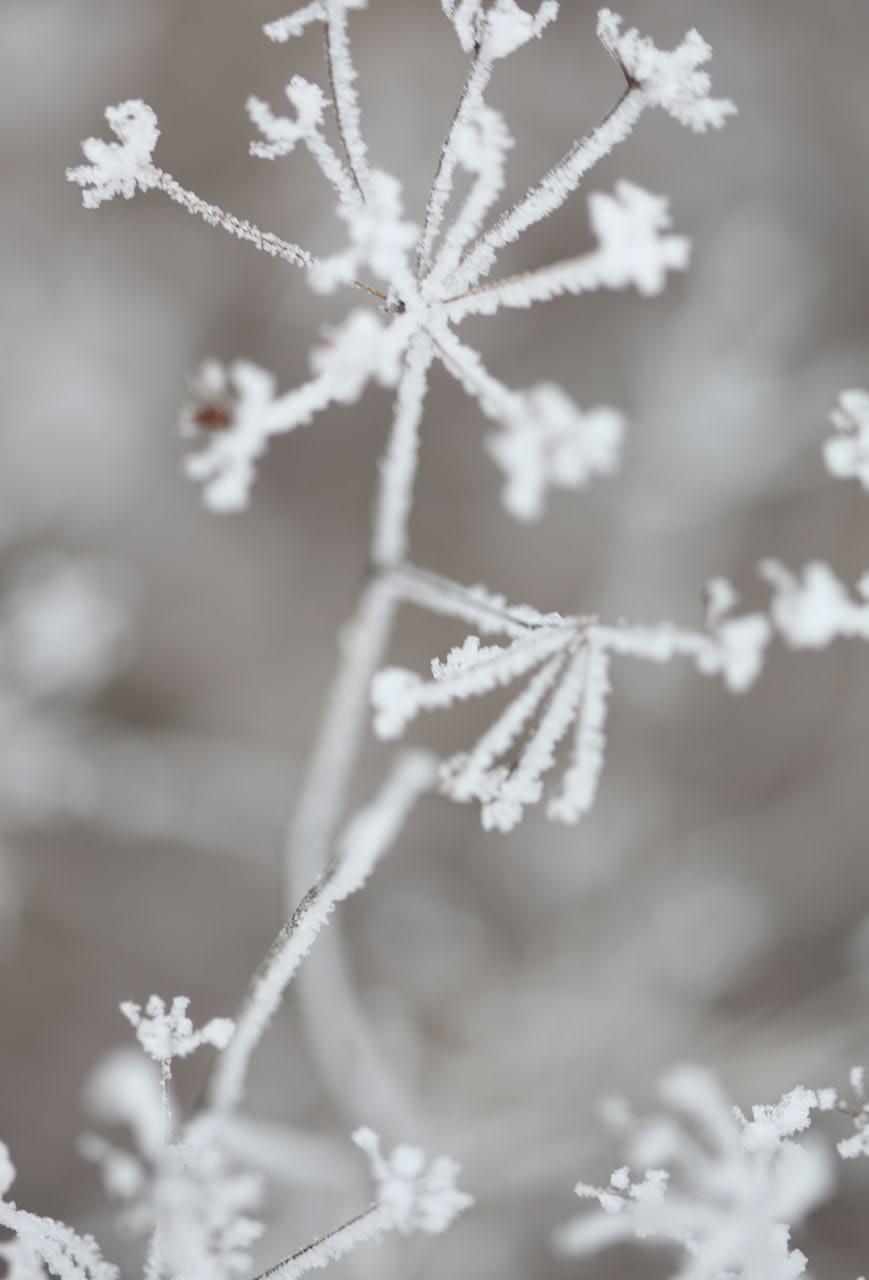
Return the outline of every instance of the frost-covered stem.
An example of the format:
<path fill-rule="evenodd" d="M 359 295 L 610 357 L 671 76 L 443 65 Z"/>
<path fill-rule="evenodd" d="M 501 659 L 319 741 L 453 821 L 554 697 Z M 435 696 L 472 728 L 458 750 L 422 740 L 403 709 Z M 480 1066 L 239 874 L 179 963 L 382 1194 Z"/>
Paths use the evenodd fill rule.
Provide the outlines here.
<path fill-rule="evenodd" d="M 316 259 L 308 251 L 269 232 L 264 232 L 255 225 L 203 200 L 182 186 L 170 174 L 160 171 L 158 187 L 175 202 L 192 214 L 202 218 L 209 226 L 218 226 L 240 239 L 253 245 L 261 251 L 303 269 L 308 269 L 316 264 Z M 353 280 L 351 287 L 384 302 L 388 301 L 386 293 L 363 281 Z"/>
<path fill-rule="evenodd" d="M 392 573 L 394 588 L 401 602 L 414 604 L 433 613 L 460 619 L 473 625 L 486 634 L 502 634 L 517 638 L 528 634 L 534 627 L 518 619 L 496 599 L 479 589 L 469 588 L 433 572 L 407 564 L 398 566 Z"/>
<path fill-rule="evenodd" d="M 163 1273 L 163 1267 L 156 1229 L 151 1237 L 143 1270 L 143 1280 L 161 1280 Z"/>
<path fill-rule="evenodd" d="M 327 697 L 310 764 L 287 839 L 287 892 L 293 905 L 297 896 L 325 867 L 333 838 L 341 821 L 344 799 L 365 729 L 370 683 L 382 660 L 391 635 L 396 606 L 394 588 L 388 577 L 378 576 L 364 588 L 351 621 L 346 626 L 340 640 L 341 657 L 335 679 Z"/>
<path fill-rule="evenodd" d="M 473 314 L 492 314 L 501 307 L 527 309 L 537 303 L 550 301 L 566 294 L 576 295 L 600 289 L 604 283 L 601 268 L 601 254 L 597 251 L 486 283 L 444 300 L 451 323 L 456 323 Z"/>
<path fill-rule="evenodd" d="M 229 233 L 270 255 L 281 259 L 295 266 L 307 269 L 314 265 L 315 259 L 308 251 L 269 232 L 264 232 L 252 223 L 228 213 L 217 206 L 206 202 L 179 184 L 170 174 L 159 171 L 158 187 L 175 202 L 192 214 L 201 217 L 208 225 L 221 227 Z"/>
<path fill-rule="evenodd" d="M 641 88 L 629 84 L 619 101 L 596 127 L 577 141 L 557 164 L 486 232 L 469 249 L 455 278 L 457 292 L 468 287 L 490 270 L 499 251 L 516 240 L 529 228 L 555 212 L 579 186 L 586 174 L 632 132 L 647 105 L 646 97 Z"/>
<path fill-rule="evenodd" d="M 161 1060 L 160 1066 L 161 1070 L 161 1096 L 164 1124 L 164 1143 L 168 1145 L 171 1139 L 172 1127 L 172 1114 L 169 1088 L 172 1076 L 171 1059 L 166 1058 Z"/>
<path fill-rule="evenodd" d="M 259 1275 L 256 1280 L 294 1280 L 312 1270 L 319 1269 L 344 1256 L 361 1243 L 378 1241 L 389 1228 L 389 1220 L 384 1209 L 375 1203 L 334 1231 L 310 1244 Z"/>
<path fill-rule="evenodd" d="M 476 352 L 462 343 L 447 326 L 441 326 L 432 338 L 444 366 L 463 387 L 467 393 L 479 400 L 484 412 L 489 416 L 501 421 L 506 420 L 517 413 L 521 407 L 521 398 L 488 372 Z"/>
<path fill-rule="evenodd" d="M 381 481 L 375 517 L 372 547 L 372 561 L 376 566 L 389 567 L 405 559 L 408 543 L 408 529 L 419 450 L 419 435 L 428 383 L 428 371 L 433 358 L 432 344 L 426 335 L 420 333 L 412 341 L 406 355 L 404 368 L 397 392 L 394 424 L 386 453 L 381 463 Z"/>
<path fill-rule="evenodd" d="M 347 639 L 344 659 L 326 709 L 323 726 L 298 813 L 289 838 L 289 887 L 291 894 L 301 874 L 306 874 L 316 859 L 324 866 L 343 810 L 345 793 L 365 722 L 369 686 L 387 642 L 395 605 L 392 585 L 378 580 L 365 591 Z M 347 893 L 341 859 L 332 862 L 294 910 L 255 975 L 237 1018 L 234 1037 L 218 1059 L 208 1092 L 210 1104 L 217 1109 L 230 1110 L 239 1103 L 250 1058 L 281 1001 L 284 992 L 336 902 Z"/>
<path fill-rule="evenodd" d="M 351 57 L 347 26 L 347 14 L 343 0 L 326 0 L 326 19 L 324 40 L 326 61 L 332 98 L 334 103 L 338 130 L 354 184 L 363 200 L 370 177 L 367 150 L 361 134 L 361 117 L 355 85 L 356 74 Z"/>
<path fill-rule="evenodd" d="M 433 248 L 442 226 L 446 210 L 452 191 L 458 159 L 457 142 L 462 128 L 480 105 L 493 73 L 494 61 L 484 52 L 485 41 L 477 51 L 466 81 L 462 94 L 441 151 L 427 206 L 423 234 L 417 250 L 417 274 L 420 279 L 431 266 Z"/>

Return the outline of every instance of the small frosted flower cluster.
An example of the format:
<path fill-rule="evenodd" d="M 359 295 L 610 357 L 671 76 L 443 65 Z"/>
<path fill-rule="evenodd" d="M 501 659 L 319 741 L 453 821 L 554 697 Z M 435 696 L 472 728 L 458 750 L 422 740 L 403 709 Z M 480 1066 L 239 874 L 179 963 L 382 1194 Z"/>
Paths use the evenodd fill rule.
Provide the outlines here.
<path fill-rule="evenodd" d="M 456 1181 L 460 1168 L 452 1159 L 442 1156 L 427 1164 L 424 1150 L 413 1145 L 400 1145 L 386 1158 L 381 1152 L 380 1138 L 369 1128 L 362 1127 L 353 1136 L 354 1141 L 369 1157 L 377 1190 L 377 1202 L 386 1228 L 408 1235 L 418 1230 L 428 1234 L 438 1234 L 446 1230 L 458 1215 L 473 1204 L 473 1198 L 457 1188 Z"/>
<path fill-rule="evenodd" d="M 534 15 L 523 10 L 514 0 L 496 0 L 488 5 L 482 0 L 441 0 L 444 13 L 453 24 L 464 52 L 484 51 L 492 59 L 503 58 L 514 52 L 533 38 L 541 36 L 544 30 L 558 15 L 559 7 L 555 0 L 543 0 Z"/>
<path fill-rule="evenodd" d="M 753 1108 L 751 1120 L 730 1107 L 715 1077 L 701 1068 L 680 1068 L 666 1075 L 659 1088 L 667 1111 L 627 1125 L 630 1163 L 648 1171 L 636 1180 L 629 1164 L 616 1170 L 606 1188 L 580 1183 L 575 1189 L 580 1198 L 597 1202 L 599 1211 L 581 1216 L 561 1230 L 556 1241 L 562 1251 L 579 1256 L 625 1240 L 676 1245 L 684 1252 L 684 1262 L 673 1275 L 675 1280 L 792 1280 L 805 1272 L 807 1259 L 790 1245 L 790 1233 L 831 1191 L 831 1173 L 825 1151 L 792 1141 L 807 1128 L 819 1100 L 813 1091 L 799 1088 L 784 1096 L 778 1104 Z"/>
<path fill-rule="evenodd" d="M 547 809 L 548 817 L 573 825 L 592 808 L 602 771 L 612 656 L 624 655 L 661 663 L 684 655 L 704 674 L 721 676 L 733 693 L 745 692 L 758 676 L 771 635 L 770 623 L 762 614 L 730 615 L 737 598 L 731 586 L 719 579 L 712 586 L 706 631 L 687 631 L 666 623 L 656 626 L 607 626 L 595 618 L 564 618 L 559 615 L 540 615 L 527 608 L 502 610 L 500 628 L 512 639 L 508 645 L 481 646 L 479 636 L 472 635 L 444 661 L 434 660 L 430 682 L 408 670 L 389 667 L 376 677 L 372 689 L 376 733 L 383 739 L 397 738 L 421 712 L 445 708 L 521 682 L 522 689 L 469 752 L 453 756 L 440 767 L 441 791 L 457 802 L 480 801 L 484 828 L 507 832 L 518 824 L 526 808 L 541 801 L 545 776 L 555 765 L 558 746 L 573 728 L 573 744 L 568 768 Z M 493 597 L 493 610 L 503 604 Z"/>
<path fill-rule="evenodd" d="M 86 1092 L 87 1107 L 95 1121 L 129 1131 L 134 1149 L 119 1146 L 93 1131 L 81 1135 L 79 1153 L 98 1167 L 106 1194 L 117 1207 L 116 1229 L 131 1239 L 149 1239 L 147 1280 L 200 1280 L 205 1274 L 216 1280 L 228 1280 L 247 1271 L 251 1264 L 250 1247 L 264 1230 L 256 1215 L 262 1198 L 262 1178 L 240 1164 L 233 1152 L 228 1130 L 205 1112 L 191 1121 L 175 1141 L 168 1141 L 165 1125 L 165 1084 L 140 1057 L 124 1052 L 113 1055 L 96 1070 Z M 143 1045 L 150 1058 L 165 1053 L 182 1058 L 207 1041 L 183 1026 L 183 1014 L 156 1040 Z"/>
<path fill-rule="evenodd" d="M 859 480 L 864 489 L 869 489 L 869 392 L 861 389 L 852 389 L 841 392 L 837 407 L 829 414 L 836 433 L 824 443 L 824 458 L 828 471 L 837 478 L 854 478 Z"/>
<path fill-rule="evenodd" d="M 91 209 L 118 196 L 129 200 L 139 191 L 148 191 L 158 186 L 160 173 L 153 163 L 153 154 L 160 136 L 156 114 L 149 106 L 140 100 L 130 100 L 106 109 L 105 117 L 117 141 L 108 142 L 92 137 L 83 142 L 82 147 L 87 163 L 67 171 L 69 179 L 82 187 L 84 205 Z"/>
<path fill-rule="evenodd" d="M 175 997 L 168 1008 L 162 998 L 152 994 L 144 1008 L 132 1002 L 123 1002 L 120 1007 L 122 1013 L 135 1029 L 137 1038 L 145 1053 L 159 1063 L 188 1056 L 207 1043 L 219 1049 L 225 1048 L 232 1036 L 234 1029 L 233 1020 L 226 1018 L 214 1018 L 197 1031 L 187 1013 L 190 1001 L 186 996 Z"/>
<path fill-rule="evenodd" d="M 710 46 L 695 29 L 689 30 L 680 46 L 670 52 L 661 51 L 635 28 L 622 32 L 622 19 L 610 9 L 600 11 L 598 31 L 599 38 L 622 68 L 629 82 L 641 88 L 651 103 L 664 109 L 679 122 L 697 132 L 721 128 L 736 111 L 735 105 L 729 99 L 712 99 L 709 95 L 711 84 L 708 73 L 701 69 L 713 55 Z"/>

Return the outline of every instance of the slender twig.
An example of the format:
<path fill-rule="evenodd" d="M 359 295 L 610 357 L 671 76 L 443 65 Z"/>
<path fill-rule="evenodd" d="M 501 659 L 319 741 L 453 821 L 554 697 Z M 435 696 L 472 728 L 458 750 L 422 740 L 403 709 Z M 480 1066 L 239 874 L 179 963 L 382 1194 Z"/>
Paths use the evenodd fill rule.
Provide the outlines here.
<path fill-rule="evenodd" d="M 264 232 L 254 224 L 225 211 L 217 205 L 208 203 L 179 184 L 170 174 L 160 171 L 158 187 L 171 199 L 192 214 L 201 218 L 209 225 L 218 226 L 240 239 L 253 245 L 261 251 L 303 269 L 308 269 L 316 264 L 316 259 L 309 251 L 270 232 Z M 389 300 L 386 293 L 363 281 L 353 280 L 350 287 L 363 292 L 385 303 Z"/>
<path fill-rule="evenodd" d="M 514 242 L 526 230 L 556 211 L 578 187 L 583 177 L 621 141 L 629 135 L 647 106 L 646 96 L 639 87 L 629 83 L 622 95 L 597 126 L 576 141 L 564 155 L 525 196 L 504 213 L 463 255 L 462 264 L 453 279 L 458 291 L 469 286 L 490 269 L 499 250 Z"/>
<path fill-rule="evenodd" d="M 327 71 L 340 139 L 355 187 L 364 202 L 369 174 L 366 148 L 361 135 L 358 101 L 352 83 L 354 73 L 349 51 L 346 10 L 340 0 L 325 0 L 326 14 L 324 46 Z"/>
<path fill-rule="evenodd" d="M 212 226 L 219 226 L 231 234 L 252 244 L 261 251 L 302 268 L 311 268 L 317 260 L 308 251 L 269 232 L 264 232 L 248 221 L 226 212 L 218 206 L 208 203 L 179 184 L 170 174 L 160 171 L 158 186 L 171 199 Z"/>
<path fill-rule="evenodd" d="M 432 251 L 441 228 L 452 189 L 457 161 L 457 142 L 460 130 L 471 114 L 479 105 L 492 76 L 494 64 L 481 45 L 477 49 L 459 101 L 441 150 L 427 205 L 424 229 L 417 251 L 417 277 L 421 278 L 431 264 Z"/>
<path fill-rule="evenodd" d="M 374 1203 L 338 1228 L 312 1242 L 259 1275 L 255 1280 L 293 1280 L 312 1270 L 321 1268 L 327 1263 L 342 1257 L 360 1243 L 379 1239 L 389 1225 L 383 1210 L 378 1204 Z"/>

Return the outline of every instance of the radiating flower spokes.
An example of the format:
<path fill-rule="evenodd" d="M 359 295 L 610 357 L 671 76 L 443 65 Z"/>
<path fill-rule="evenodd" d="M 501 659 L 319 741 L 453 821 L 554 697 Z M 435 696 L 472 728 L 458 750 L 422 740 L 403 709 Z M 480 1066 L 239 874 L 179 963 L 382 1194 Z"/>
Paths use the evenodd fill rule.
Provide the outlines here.
<path fill-rule="evenodd" d="M 67 172 L 83 188 L 86 205 L 154 187 L 206 220 L 307 271 L 310 285 L 319 292 L 349 286 L 365 291 L 404 324 L 392 326 L 395 358 L 428 348 L 431 358 L 442 359 L 442 339 L 464 318 L 596 289 L 633 287 L 650 296 L 663 288 L 668 272 L 686 267 L 689 247 L 685 237 L 671 234 L 667 201 L 628 182 L 619 182 L 614 195 L 594 194 L 589 201 L 590 220 L 600 243 L 592 254 L 480 286 L 500 250 L 564 202 L 595 163 L 630 132 L 647 106 L 661 106 L 693 129 L 722 124 L 732 107 L 708 98 L 707 45 L 692 31 L 673 52 L 664 53 L 604 9 L 598 33 L 629 79 L 625 97 L 601 125 L 577 143 L 535 189 L 485 231 L 485 218 L 504 187 L 504 161 L 512 140 L 502 118 L 484 102 L 495 65 L 544 32 L 559 12 L 553 0 L 525 9 L 514 0 L 443 0 L 443 8 L 473 62 L 465 92 L 443 147 L 422 232 L 404 217 L 400 184 L 393 176 L 370 166 L 364 141 L 347 29 L 348 11 L 365 7 L 363 0 L 318 0 L 265 27 L 271 40 L 286 41 L 322 21 L 339 146 L 332 146 L 326 135 L 327 96 L 319 86 L 295 75 L 286 88 L 292 114 L 278 115 L 258 97 L 249 99 L 248 112 L 263 137 L 250 145 L 254 155 L 273 160 L 305 145 L 338 195 L 338 216 L 347 227 L 347 247 L 321 257 L 204 202 L 154 165 L 153 153 L 159 133 L 154 112 L 143 103 L 127 103 L 108 112 L 117 143 L 86 142 L 88 164 Z M 349 376 L 342 390 L 332 373 L 280 398 L 267 373 L 241 360 L 223 372 L 212 363 L 200 374 L 198 390 L 213 391 L 224 410 L 185 413 L 181 423 L 207 446 L 187 466 L 192 477 L 204 482 L 207 502 L 216 510 L 235 511 L 247 504 L 256 462 L 269 435 L 301 425 L 332 402 L 352 403 L 372 375 L 390 387 L 398 384 L 393 368 L 385 378 L 366 366 L 366 377 Z M 490 451 L 508 475 L 504 501 L 511 513 L 527 520 L 541 515 L 547 486 L 575 489 L 615 467 L 622 422 L 611 412 L 584 417 L 555 387 L 536 394 L 504 390 L 503 396 L 481 398 L 488 416 L 498 418 L 502 431 L 490 440 Z M 404 440 L 408 459 L 415 456 L 428 374 L 425 368 L 416 419 L 405 414 Z M 459 167 L 471 174 L 471 188 L 450 223 L 445 218 Z"/>
<path fill-rule="evenodd" d="M 567 770 L 546 807 L 549 818 L 573 824 L 592 808 L 603 765 L 611 658 L 622 654 L 660 663 L 684 655 L 705 675 L 720 675 L 732 692 L 744 693 L 758 676 L 772 628 L 763 614 L 732 615 L 733 594 L 724 601 L 719 581 L 715 608 L 708 611 L 706 631 L 689 631 L 666 623 L 655 626 L 610 626 L 593 617 L 530 616 L 522 632 L 505 645 L 481 645 L 479 636 L 471 635 L 443 661 L 433 660 L 431 681 L 403 668 L 387 668 L 376 677 L 372 687 L 375 732 L 383 739 L 398 738 L 421 712 L 442 709 L 521 682 L 522 688 L 470 751 L 450 757 L 441 767 L 441 791 L 458 802 L 479 801 L 484 828 L 509 831 L 520 821 L 526 808 L 541 801 L 545 776 L 555 767 L 559 746 L 572 728 L 575 733 Z"/>
<path fill-rule="evenodd" d="M 685 1259 L 675 1274 L 682 1280 L 793 1280 L 804 1273 L 807 1260 L 801 1252 L 790 1247 L 790 1233 L 832 1190 L 831 1166 L 825 1150 L 793 1141 L 807 1126 L 818 1101 L 813 1091 L 797 1088 L 773 1106 L 754 1107 L 750 1121 L 730 1106 L 714 1075 L 700 1067 L 681 1067 L 665 1075 L 659 1092 L 667 1110 L 643 1119 L 627 1118 L 624 1126 L 629 1164 L 616 1170 L 606 1188 L 579 1182 L 575 1192 L 581 1199 L 597 1202 L 597 1211 L 580 1216 L 559 1231 L 556 1242 L 562 1252 L 581 1256 L 619 1242 L 633 1240 L 679 1246 Z M 632 1167 L 647 1170 L 643 1176 L 633 1176 Z"/>

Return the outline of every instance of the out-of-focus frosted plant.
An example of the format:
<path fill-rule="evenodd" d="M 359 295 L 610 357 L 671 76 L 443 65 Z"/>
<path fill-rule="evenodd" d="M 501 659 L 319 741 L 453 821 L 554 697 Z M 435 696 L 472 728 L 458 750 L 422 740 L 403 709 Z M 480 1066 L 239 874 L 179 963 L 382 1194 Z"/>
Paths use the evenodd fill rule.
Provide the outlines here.
<path fill-rule="evenodd" d="M 819 1106 L 822 1111 L 837 1111 L 850 1119 L 854 1127 L 854 1134 L 838 1142 L 837 1146 L 840 1156 L 844 1159 L 852 1159 L 862 1156 L 869 1156 L 869 1099 L 867 1099 L 865 1069 L 861 1065 L 851 1069 L 850 1082 L 853 1099 L 842 1098 L 834 1088 L 818 1089 Z"/>
<path fill-rule="evenodd" d="M 0 1243 L 0 1255 L 10 1280 L 38 1280 L 47 1272 L 61 1280 L 120 1280 L 117 1268 L 105 1261 L 92 1237 L 78 1235 L 63 1223 L 21 1209 L 7 1196 L 17 1174 L 7 1147 L 0 1141 L 0 1226 L 13 1237 Z"/>
<path fill-rule="evenodd" d="M 616 1170 L 606 1188 L 580 1183 L 575 1190 L 582 1199 L 597 1201 L 598 1211 L 584 1214 L 561 1230 L 556 1242 L 566 1253 L 582 1255 L 627 1239 L 679 1247 L 685 1255 L 672 1275 L 679 1280 L 790 1280 L 804 1273 L 808 1259 L 790 1245 L 790 1234 L 832 1191 L 831 1163 L 825 1150 L 792 1140 L 807 1129 L 819 1099 L 813 1091 L 800 1087 L 785 1095 L 777 1105 L 753 1107 L 750 1120 L 731 1106 L 714 1076 L 702 1068 L 678 1068 L 664 1078 L 659 1089 L 668 1111 L 636 1121 L 629 1113 L 622 1116 L 630 1164 Z M 630 1167 L 646 1171 L 635 1178 Z"/>
<path fill-rule="evenodd" d="M 85 558 L 45 554 L 14 558 L 0 601 L 0 822 L 7 827 L 37 821 L 63 803 L 58 794 L 75 789 L 83 771 L 78 753 L 71 740 L 70 724 L 84 720 L 92 700 L 102 692 L 126 662 L 131 634 L 131 591 L 127 577 L 116 564 L 106 564 Z"/>
<path fill-rule="evenodd" d="M 224 1280 L 250 1268 L 250 1248 L 263 1230 L 257 1214 L 261 1199 L 260 1165 L 268 1166 L 268 1143 L 238 1115 L 251 1056 L 285 990 L 337 903 L 359 890 L 394 841 L 414 800 L 432 785 L 435 765 L 424 753 L 408 753 L 399 760 L 379 795 L 348 824 L 331 866 L 301 902 L 253 980 L 236 1020 L 216 1017 L 197 1030 L 189 1015 L 185 996 L 167 1002 L 153 995 L 144 1007 L 129 1001 L 120 1006 L 146 1055 L 161 1067 L 159 1081 L 137 1062 L 115 1056 L 98 1069 L 88 1089 L 89 1111 L 103 1123 L 125 1126 L 134 1139 L 135 1153 L 119 1148 L 94 1132 L 83 1135 L 81 1152 L 100 1167 L 106 1193 L 120 1204 L 119 1227 L 136 1237 L 150 1236 L 145 1280 Z M 380 1240 L 386 1232 L 438 1234 L 472 1201 L 455 1186 L 459 1166 L 443 1156 L 428 1166 L 420 1149 L 401 1145 L 386 1161 L 371 1130 L 363 1129 L 355 1137 L 372 1162 L 377 1193 L 371 1206 L 336 1230 L 276 1264 L 269 1276 L 296 1277 L 342 1256 L 358 1244 Z M 203 1105 L 185 1122 L 177 1125 L 170 1096 L 173 1062 L 209 1044 L 219 1050 Z"/>
<path fill-rule="evenodd" d="M 841 392 L 837 406 L 831 413 L 830 418 L 836 433 L 824 443 L 824 457 L 826 465 L 831 474 L 838 478 L 857 478 L 864 488 L 869 488 L 869 391 L 853 389 Z"/>

